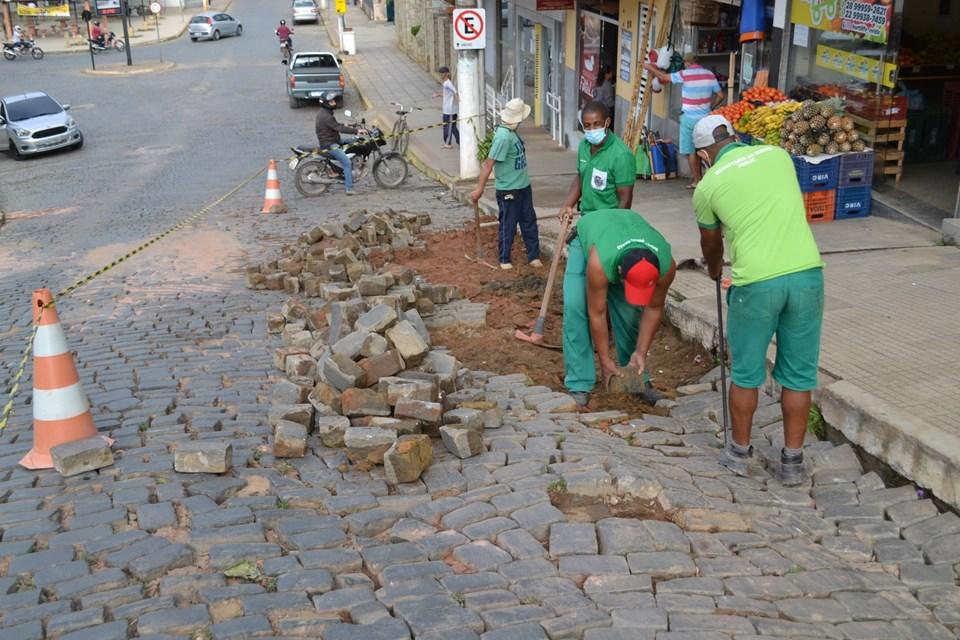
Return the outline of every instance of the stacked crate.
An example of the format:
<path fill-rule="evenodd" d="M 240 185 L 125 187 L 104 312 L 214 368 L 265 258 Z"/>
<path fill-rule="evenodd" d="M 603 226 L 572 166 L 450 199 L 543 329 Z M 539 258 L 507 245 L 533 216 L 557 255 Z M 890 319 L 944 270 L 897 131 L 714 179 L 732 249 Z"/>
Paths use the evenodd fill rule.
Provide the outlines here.
<path fill-rule="evenodd" d="M 839 157 L 832 157 L 815 163 L 802 156 L 793 158 L 798 179 L 805 203 L 808 222 L 813 223 L 833 220 L 835 212 L 837 191 L 839 176 Z"/>
<path fill-rule="evenodd" d="M 840 156 L 835 211 L 835 219 L 843 219 L 863 217 L 870 215 L 871 205 L 871 187 L 875 162 L 874 153 L 870 151 L 849 153 Z"/>
<path fill-rule="evenodd" d="M 855 115 L 851 115 L 863 140 L 875 151 L 874 157 L 877 172 L 894 177 L 896 186 L 899 186 L 903 170 L 904 146 L 906 137 L 907 121 L 905 114 L 901 119 L 885 119 L 878 121 L 870 121 Z"/>

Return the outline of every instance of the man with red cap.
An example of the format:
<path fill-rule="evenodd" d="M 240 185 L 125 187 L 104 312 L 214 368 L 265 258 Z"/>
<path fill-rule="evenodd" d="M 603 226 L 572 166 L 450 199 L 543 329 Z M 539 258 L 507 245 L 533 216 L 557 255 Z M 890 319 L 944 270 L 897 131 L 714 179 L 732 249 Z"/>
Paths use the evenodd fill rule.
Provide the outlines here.
<path fill-rule="evenodd" d="M 670 243 L 637 212 L 626 209 L 596 210 L 578 220 L 571 242 L 578 242 L 582 248 L 583 264 L 568 264 L 564 277 L 563 290 L 564 300 L 563 347 L 565 366 L 565 386 L 580 406 L 585 406 L 596 382 L 594 348 L 598 357 L 604 384 L 619 373 L 619 367 L 630 366 L 642 372 L 645 386 L 641 399 L 652 404 L 662 396 L 652 389 L 646 372 L 645 358 L 662 320 L 667 292 L 676 274 Z M 610 354 L 609 327 L 613 328 L 617 357 Z"/>

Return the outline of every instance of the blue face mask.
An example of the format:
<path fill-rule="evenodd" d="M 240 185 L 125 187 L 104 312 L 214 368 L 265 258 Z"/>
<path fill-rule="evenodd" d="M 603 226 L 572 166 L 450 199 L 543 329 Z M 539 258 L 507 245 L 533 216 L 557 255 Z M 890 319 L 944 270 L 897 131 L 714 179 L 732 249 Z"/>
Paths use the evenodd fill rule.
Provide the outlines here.
<path fill-rule="evenodd" d="M 606 128 L 601 128 L 599 129 L 592 129 L 584 131 L 585 137 L 588 142 L 593 145 L 597 145 L 601 143 L 604 139 L 606 135 Z"/>

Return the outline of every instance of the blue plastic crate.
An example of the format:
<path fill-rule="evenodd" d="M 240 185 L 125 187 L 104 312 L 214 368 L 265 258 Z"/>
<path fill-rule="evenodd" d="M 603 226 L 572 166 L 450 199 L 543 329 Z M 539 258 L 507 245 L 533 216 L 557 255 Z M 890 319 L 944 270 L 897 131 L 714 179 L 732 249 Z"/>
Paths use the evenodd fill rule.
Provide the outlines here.
<path fill-rule="evenodd" d="M 838 188 L 854 187 L 869 187 L 872 183 L 874 163 L 874 151 L 848 153 L 840 156 Z"/>
<path fill-rule="evenodd" d="M 835 210 L 835 219 L 845 219 L 865 217 L 870 215 L 872 201 L 871 198 L 871 188 L 869 187 L 855 187 L 839 188 L 837 191 L 837 198 Z"/>
<path fill-rule="evenodd" d="M 828 191 L 837 188 L 839 176 L 839 156 L 816 163 L 808 162 L 804 157 L 793 157 L 801 192 Z"/>

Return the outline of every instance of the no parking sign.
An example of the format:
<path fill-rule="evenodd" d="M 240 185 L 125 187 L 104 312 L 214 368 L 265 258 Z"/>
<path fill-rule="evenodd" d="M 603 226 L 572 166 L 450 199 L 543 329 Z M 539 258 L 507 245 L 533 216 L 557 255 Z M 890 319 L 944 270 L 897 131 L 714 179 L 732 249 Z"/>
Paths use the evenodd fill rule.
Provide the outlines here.
<path fill-rule="evenodd" d="M 485 49 L 485 9 L 455 9 L 453 13 L 453 43 L 455 49 Z"/>

